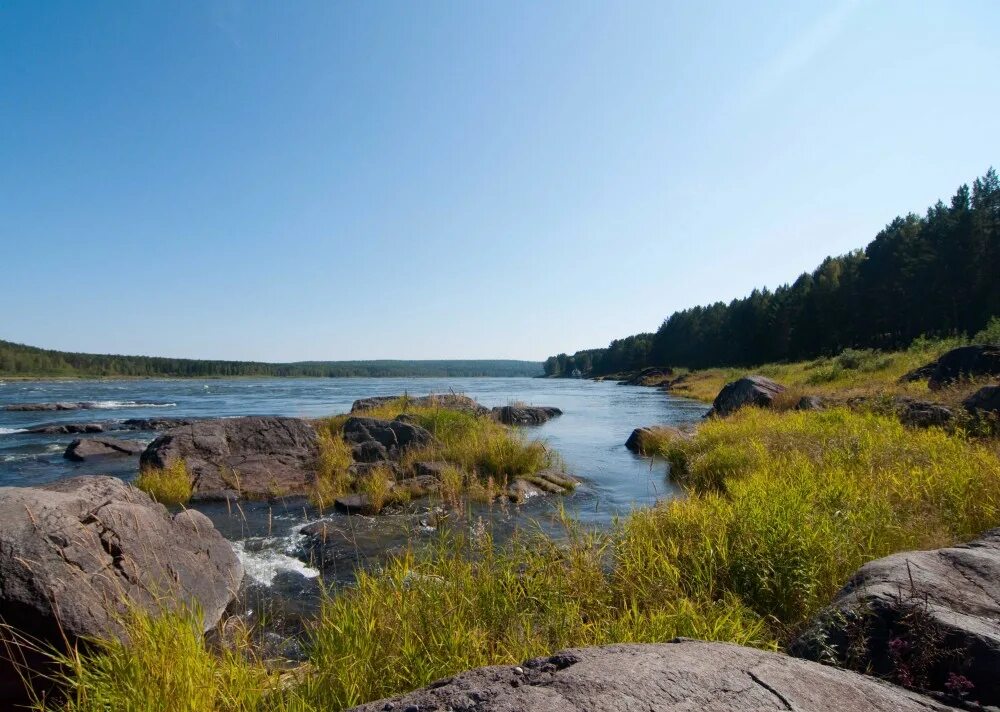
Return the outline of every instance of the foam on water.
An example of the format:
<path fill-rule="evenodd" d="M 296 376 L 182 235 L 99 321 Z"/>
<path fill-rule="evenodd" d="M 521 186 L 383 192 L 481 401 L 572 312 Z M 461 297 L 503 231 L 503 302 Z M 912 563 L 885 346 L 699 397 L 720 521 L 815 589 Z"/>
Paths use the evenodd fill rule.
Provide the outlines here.
<path fill-rule="evenodd" d="M 0 435 L 9 434 L 13 434 L 26 432 L 26 429 L 22 428 L 4 428 L 0 427 Z"/>
<path fill-rule="evenodd" d="M 289 549 L 290 543 L 283 547 L 274 545 L 294 538 L 294 536 L 289 538 L 267 540 L 263 542 L 269 546 L 259 551 L 247 551 L 246 541 L 233 541 L 232 546 L 243 564 L 245 573 L 258 582 L 270 587 L 279 573 L 292 572 L 297 573 L 307 578 L 316 578 L 320 572 L 316 569 L 307 565 L 300 560 L 285 553 L 282 549 Z"/>
<path fill-rule="evenodd" d="M 88 409 L 111 409 L 142 408 L 175 407 L 177 403 L 157 403 L 130 401 L 107 400 L 103 401 L 95 401 L 87 402 Z"/>

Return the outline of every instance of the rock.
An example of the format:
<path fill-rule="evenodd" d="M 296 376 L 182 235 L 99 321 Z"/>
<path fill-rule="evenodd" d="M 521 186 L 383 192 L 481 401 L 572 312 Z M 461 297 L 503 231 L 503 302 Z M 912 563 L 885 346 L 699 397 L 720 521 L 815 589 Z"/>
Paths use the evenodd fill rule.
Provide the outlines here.
<path fill-rule="evenodd" d="M 384 461 L 364 462 L 356 462 L 349 466 L 348 473 L 357 478 L 363 478 L 368 476 L 377 469 L 388 470 L 394 479 L 402 477 L 403 473 L 402 467 L 398 463 L 393 461 L 383 460 Z"/>
<path fill-rule="evenodd" d="M 706 416 L 726 416 L 745 406 L 770 407 L 775 397 L 785 391 L 785 387 L 763 376 L 755 375 L 736 380 L 725 385 L 713 402 L 713 407 Z"/>
<path fill-rule="evenodd" d="M 426 446 L 435 441 L 428 431 L 417 425 L 399 420 L 383 420 L 357 416 L 349 418 L 344 424 L 342 434 L 345 441 L 352 446 L 354 460 L 361 462 L 377 462 L 381 460 L 397 459 L 409 448 Z"/>
<path fill-rule="evenodd" d="M 668 368 L 648 367 L 642 369 L 625 379 L 617 381 L 619 385 L 645 386 L 653 387 L 661 385 L 668 381 L 669 377 L 673 375 L 673 370 Z"/>
<path fill-rule="evenodd" d="M 179 418 L 135 418 L 122 421 L 119 429 L 126 430 L 151 431 L 164 431 L 172 428 L 190 425 L 196 421 L 191 419 Z"/>
<path fill-rule="evenodd" d="M 967 411 L 973 414 L 992 413 L 997 414 L 1000 410 L 1000 385 L 990 385 L 980 389 L 965 399 L 962 404 Z"/>
<path fill-rule="evenodd" d="M 972 684 L 967 698 L 989 705 L 1000 704 L 1000 582 L 1000 529 L 993 529 L 969 544 L 935 550 L 899 553 L 869 563 L 858 570 L 833 601 L 792 645 L 793 655 L 872 672 L 899 681 L 909 679 L 932 690 L 946 691 L 950 675 L 960 676 Z"/>
<path fill-rule="evenodd" d="M 938 359 L 927 383 L 931 389 L 938 389 L 958 381 L 979 377 L 1000 375 L 1000 348 L 992 346 L 973 345 L 954 349 L 944 354 Z"/>
<path fill-rule="evenodd" d="M 954 417 L 953 412 L 947 407 L 937 403 L 901 398 L 896 398 L 895 403 L 895 411 L 901 422 L 912 427 L 921 427 L 944 426 L 951 422 Z"/>
<path fill-rule="evenodd" d="M 417 476 L 407 478 L 394 482 L 391 490 L 394 496 L 401 495 L 411 499 L 423 497 L 440 490 L 441 486 L 441 480 L 437 477 L 433 475 L 415 475 Z"/>
<path fill-rule="evenodd" d="M 512 501 L 519 504 L 537 496 L 544 496 L 546 493 L 542 489 L 526 479 L 522 478 L 517 478 L 507 486 L 507 497 Z"/>
<path fill-rule="evenodd" d="M 420 461 L 413 464 L 413 471 L 416 476 L 428 476 L 436 478 L 440 480 L 445 471 L 453 467 L 448 462 L 442 461 Z"/>
<path fill-rule="evenodd" d="M 540 425 L 554 417 L 563 414 L 559 408 L 552 407 L 509 405 L 492 409 L 493 416 L 500 422 L 509 425 Z"/>
<path fill-rule="evenodd" d="M 429 712 L 437 709 L 464 712 L 626 712 L 642 710 L 660 712 L 762 712 L 768 710 L 795 710 L 801 712 L 941 712 L 954 709 L 924 696 L 854 673 L 770 652 L 726 644 L 679 639 L 669 643 L 620 645 L 566 650 L 547 657 L 532 659 L 519 666 L 495 666 L 471 670 L 436 682 L 427 687 L 395 698 L 374 702 L 354 708 L 354 712 Z"/>
<path fill-rule="evenodd" d="M 26 429 L 26 433 L 39 434 L 76 434 L 101 433 L 105 431 L 104 424 L 95 422 L 93 423 L 58 423 L 42 424 Z"/>
<path fill-rule="evenodd" d="M 822 410 L 824 406 L 822 399 L 816 396 L 802 396 L 794 408 L 800 411 L 813 411 Z"/>
<path fill-rule="evenodd" d="M 34 488 L 0 487 L 0 617 L 42 643 L 61 646 L 64 634 L 71 645 L 91 637 L 110 638 L 121 636 L 119 617 L 133 607 L 152 612 L 179 605 L 197 605 L 203 613 L 205 629 L 215 626 L 240 585 L 244 569 L 231 547 L 205 515 L 190 509 L 173 515 L 142 492 L 114 477 L 82 476 Z M 8 684 L 14 671 L 3 666 L 0 679 Z"/>
<path fill-rule="evenodd" d="M 651 451 L 651 444 L 655 439 L 674 438 L 685 437 L 678 429 L 668 426 L 649 426 L 634 429 L 625 443 L 625 447 L 629 450 L 636 453 L 644 455 L 654 454 Z"/>
<path fill-rule="evenodd" d="M 905 374 L 898 379 L 898 383 L 903 383 L 916 382 L 929 379 L 933 374 L 937 364 L 936 361 L 924 365 Z"/>
<path fill-rule="evenodd" d="M 411 397 L 406 395 L 380 396 L 365 398 L 354 401 L 351 408 L 351 413 L 357 413 L 379 407 L 391 402 L 406 398 L 409 404 L 419 407 L 433 407 L 444 408 L 466 412 L 476 415 L 484 415 L 489 413 L 489 409 L 483 406 L 470 397 L 458 394 L 452 393 L 448 394 L 431 394 L 420 397 Z"/>
<path fill-rule="evenodd" d="M 319 450 L 316 432 L 307 421 L 295 418 L 267 416 L 199 420 L 170 430 L 151 443 L 143 453 L 140 462 L 140 467 L 164 467 L 179 459 L 184 460 L 190 474 L 195 499 L 217 499 L 228 496 L 227 490 L 232 490 L 245 498 L 270 498 L 278 496 L 306 494 L 315 480 Z"/>
<path fill-rule="evenodd" d="M 52 411 L 60 411 L 84 409 L 90 408 L 89 404 L 81 402 L 51 402 L 49 403 L 27 403 L 11 404 L 4 406 L 3 410 L 10 411 L 29 412 Z"/>
<path fill-rule="evenodd" d="M 373 509 L 371 501 L 368 495 L 361 493 L 354 493 L 341 496 L 334 499 L 334 505 L 337 510 L 349 514 L 369 514 L 373 513 Z"/>
<path fill-rule="evenodd" d="M 65 458 L 75 461 L 82 461 L 97 457 L 120 456 L 140 456 L 145 447 L 142 443 L 111 438 L 93 438 L 91 439 L 76 439 L 71 442 L 64 453 Z"/>

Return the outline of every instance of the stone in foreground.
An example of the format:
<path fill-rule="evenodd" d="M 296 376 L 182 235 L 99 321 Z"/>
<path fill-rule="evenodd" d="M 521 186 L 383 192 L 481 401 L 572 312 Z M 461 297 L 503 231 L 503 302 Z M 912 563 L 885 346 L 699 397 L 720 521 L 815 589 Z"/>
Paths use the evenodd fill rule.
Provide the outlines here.
<path fill-rule="evenodd" d="M 75 461 L 84 461 L 92 458 L 111 457 L 136 457 L 141 455 L 145 446 L 141 443 L 113 438 L 94 438 L 90 439 L 76 439 L 71 442 L 64 453 L 64 458 Z"/>
<path fill-rule="evenodd" d="M 244 498 L 262 499 L 307 493 L 315 479 L 319 447 L 316 432 L 307 421 L 296 418 L 265 416 L 200 420 L 169 430 L 151 443 L 143 453 L 140 462 L 141 467 L 165 467 L 179 459 L 184 461 L 191 476 L 194 499 L 220 499 L 232 492 Z"/>
<path fill-rule="evenodd" d="M 785 387 L 763 376 L 755 375 L 736 380 L 725 385 L 713 402 L 713 407 L 706 416 L 726 416 L 745 406 L 771 407 L 775 397 L 784 392 Z"/>
<path fill-rule="evenodd" d="M 993 529 L 969 544 L 935 550 L 899 553 L 871 562 L 859 569 L 830 605 L 792 646 L 793 655 L 868 670 L 889 678 L 919 672 L 928 679 L 916 682 L 933 690 L 946 690 L 952 674 L 972 683 L 966 697 L 991 706 L 1000 703 L 1000 529 Z M 926 671 L 917 671 L 918 655 L 929 654 Z"/>
<path fill-rule="evenodd" d="M 196 604 L 203 613 L 205 629 L 213 628 L 238 590 L 244 568 L 230 546 L 205 515 L 190 509 L 173 515 L 142 492 L 114 477 L 84 475 L 35 488 L 0 487 L 0 618 L 44 644 L 61 645 L 64 634 L 70 644 L 88 637 L 118 637 L 123 632 L 119 620 L 130 606 L 153 613 L 175 606 Z M 14 672 L 6 661 L 0 662 L 0 687 L 12 690 Z"/>
<path fill-rule="evenodd" d="M 571 649 L 517 666 L 491 666 L 465 672 L 400 697 L 356 707 L 354 712 L 602 712 L 761 712 L 769 710 L 795 710 L 799 712 L 943 712 L 952 708 L 912 692 L 855 673 L 768 652 L 719 643 L 709 643 L 682 639 L 670 643 Z"/>

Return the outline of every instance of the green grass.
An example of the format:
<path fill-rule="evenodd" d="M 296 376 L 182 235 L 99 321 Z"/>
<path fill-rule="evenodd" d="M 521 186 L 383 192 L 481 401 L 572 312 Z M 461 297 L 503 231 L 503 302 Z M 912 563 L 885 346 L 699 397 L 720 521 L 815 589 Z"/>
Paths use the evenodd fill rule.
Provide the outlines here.
<path fill-rule="evenodd" d="M 141 470 L 135 482 L 136 486 L 147 493 L 155 500 L 165 505 L 175 505 L 187 503 L 192 495 L 192 487 L 191 478 L 184 461 L 179 458 L 164 468 L 145 468 Z"/>
<path fill-rule="evenodd" d="M 1000 523 L 1000 460 L 988 445 L 955 433 L 904 428 L 892 417 L 839 409 L 817 412 L 776 412 L 749 408 L 729 418 L 704 423 L 692 437 L 666 438 L 661 448 L 686 495 L 631 514 L 606 533 L 588 532 L 568 521 L 564 538 L 523 533 L 502 546 L 480 527 L 463 536 L 443 536 L 434 547 L 395 558 L 378 571 L 360 571 L 356 585 L 329 596 L 309 629 L 308 662 L 292 677 L 273 674 L 250 652 L 209 653 L 183 618 L 168 618 L 160 627 L 147 622 L 130 650 L 114 644 L 75 659 L 67 674 L 76 698 L 119 701 L 134 693 L 146 700 L 191 698 L 190 710 L 334 710 L 412 689 L 461 670 L 487 664 L 513 663 L 568 646 L 661 641 L 680 635 L 776 649 L 789 641 L 863 563 L 896 551 L 941 546 L 967 540 Z"/>

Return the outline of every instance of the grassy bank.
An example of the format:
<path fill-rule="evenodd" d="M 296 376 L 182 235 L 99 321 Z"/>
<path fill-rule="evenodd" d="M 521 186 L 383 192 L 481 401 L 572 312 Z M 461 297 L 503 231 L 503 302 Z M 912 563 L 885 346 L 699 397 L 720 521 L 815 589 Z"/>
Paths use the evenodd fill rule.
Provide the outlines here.
<path fill-rule="evenodd" d="M 567 522 L 567 537 L 559 541 L 528 534 L 500 546 L 484 531 L 443 539 L 432 550 L 400 556 L 378 572 L 362 573 L 355 586 L 328 597 L 309 633 L 308 662 L 291 674 L 271 671 L 247 643 L 225 653 L 211 652 L 184 618 L 169 619 L 158 628 L 146 622 L 131 651 L 116 644 L 75 660 L 69 674 L 75 700 L 68 709 L 139 709 L 124 702 L 134 689 L 148 690 L 149 709 L 334 710 L 413 688 L 462 669 L 492 663 L 510 663 L 572 645 L 665 640 L 681 635 L 773 648 L 784 645 L 863 562 L 900 550 L 939 546 L 969 539 L 1000 522 L 1000 460 L 987 446 L 958 434 L 905 428 L 891 417 L 845 410 L 777 413 L 750 409 L 728 419 L 704 423 L 693 437 L 666 437 L 660 445 L 686 495 L 629 515 L 608 533 L 586 532 Z M 199 692 L 188 707 L 176 707 L 177 691 L 190 689 L 197 674 Z M 190 663 L 176 666 L 164 662 L 184 656 Z"/>

